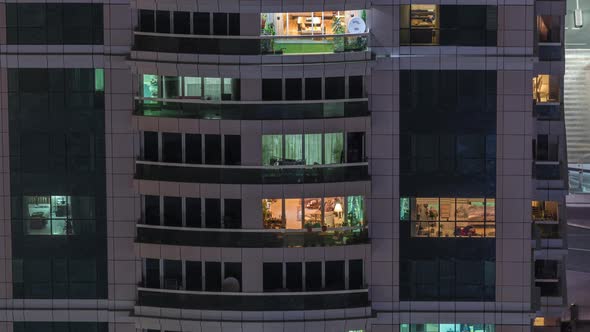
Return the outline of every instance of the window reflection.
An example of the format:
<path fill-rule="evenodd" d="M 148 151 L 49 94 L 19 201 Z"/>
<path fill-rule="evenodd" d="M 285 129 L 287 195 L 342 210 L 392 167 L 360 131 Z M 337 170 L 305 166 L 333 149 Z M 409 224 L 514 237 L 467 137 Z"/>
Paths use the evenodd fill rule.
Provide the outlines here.
<path fill-rule="evenodd" d="M 263 223 L 265 229 L 305 229 L 327 227 L 325 228 L 358 227 L 363 226 L 365 222 L 364 211 L 364 196 L 349 196 L 347 197 L 322 197 L 314 198 L 262 199 L 262 205 Z"/>
<path fill-rule="evenodd" d="M 475 198 L 400 198 L 400 220 L 411 220 L 411 237 L 495 237 L 495 199 Z"/>

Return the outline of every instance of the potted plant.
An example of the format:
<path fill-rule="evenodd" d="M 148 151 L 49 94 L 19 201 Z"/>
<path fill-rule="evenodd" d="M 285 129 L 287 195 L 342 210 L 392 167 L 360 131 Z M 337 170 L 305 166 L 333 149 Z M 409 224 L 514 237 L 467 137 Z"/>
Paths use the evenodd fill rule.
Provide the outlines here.
<path fill-rule="evenodd" d="M 345 29 L 343 24 L 342 17 L 335 15 L 332 20 L 332 33 L 335 35 L 341 35 L 345 33 Z M 341 36 L 335 36 L 333 40 L 334 48 L 334 52 L 344 52 L 345 48 L 345 37 Z"/>
<path fill-rule="evenodd" d="M 274 50 L 274 41 L 273 37 L 268 39 L 262 39 L 261 42 L 261 50 L 263 54 L 270 54 L 275 53 Z M 272 36 L 276 35 L 276 31 L 275 28 L 274 23 L 270 21 L 267 19 L 266 21 L 265 19 L 265 24 L 262 33 L 262 35 L 267 36 Z"/>

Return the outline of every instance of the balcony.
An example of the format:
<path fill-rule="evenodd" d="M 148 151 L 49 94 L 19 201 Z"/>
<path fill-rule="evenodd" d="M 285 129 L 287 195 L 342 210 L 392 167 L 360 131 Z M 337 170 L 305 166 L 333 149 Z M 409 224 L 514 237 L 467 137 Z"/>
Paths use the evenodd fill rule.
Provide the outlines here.
<path fill-rule="evenodd" d="M 370 307 L 367 289 L 334 291 L 302 292 L 243 293 L 229 292 L 209 292 L 155 289 L 138 287 L 138 306 L 200 310 L 245 311 L 275 311 L 308 310 L 321 310 Z"/>
<path fill-rule="evenodd" d="M 171 99 L 136 99 L 134 114 L 141 116 L 179 118 L 206 119 L 235 120 L 280 120 L 303 119 L 315 119 L 349 117 L 361 117 L 369 115 L 368 106 L 368 99 L 353 99 L 309 101 L 227 101 L 191 100 Z"/>
<path fill-rule="evenodd" d="M 540 61 L 561 61 L 563 58 L 564 47 L 558 41 L 557 43 L 551 42 L 538 42 L 538 56 Z"/>
<path fill-rule="evenodd" d="M 558 161 L 533 161 L 533 177 L 538 180 L 559 180 L 562 178 L 561 173 L 561 163 Z"/>
<path fill-rule="evenodd" d="M 148 180 L 195 183 L 244 184 L 294 184 L 317 183 L 369 181 L 368 162 L 343 164 L 321 165 L 257 166 L 202 165 L 198 164 L 185 164 L 143 161 L 137 160 L 135 179 Z"/>
<path fill-rule="evenodd" d="M 230 36 L 208 35 L 187 35 L 134 31 L 134 51 L 143 51 L 177 53 L 204 54 L 235 55 L 291 55 L 343 53 L 367 51 L 368 43 L 368 33 L 328 35 L 292 36 Z"/>
<path fill-rule="evenodd" d="M 336 246 L 362 244 L 369 243 L 367 227 L 348 227 L 330 228 L 323 232 L 320 228 L 309 230 L 273 229 L 215 229 L 174 227 L 138 224 L 136 243 L 143 243 L 186 246 L 215 247 L 240 248 L 283 248 Z"/>

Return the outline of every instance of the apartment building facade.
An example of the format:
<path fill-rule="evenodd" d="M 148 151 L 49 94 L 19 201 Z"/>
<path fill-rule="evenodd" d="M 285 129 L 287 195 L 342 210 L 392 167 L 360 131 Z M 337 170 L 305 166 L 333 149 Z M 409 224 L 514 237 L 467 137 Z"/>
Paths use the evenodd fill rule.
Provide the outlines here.
<path fill-rule="evenodd" d="M 564 1 L 463 2 L 353 1 L 179 1 L 0 2 L 0 98 L 2 129 L 2 258 L 0 330 L 19 332 L 40 331 L 345 331 L 464 332 L 526 331 L 557 326 L 564 298 L 562 226 L 567 175 L 562 101 Z"/>

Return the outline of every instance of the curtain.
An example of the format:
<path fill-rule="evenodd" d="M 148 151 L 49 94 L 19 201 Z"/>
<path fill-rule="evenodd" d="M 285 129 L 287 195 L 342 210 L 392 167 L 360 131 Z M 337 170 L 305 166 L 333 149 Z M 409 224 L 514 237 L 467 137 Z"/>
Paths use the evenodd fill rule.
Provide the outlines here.
<path fill-rule="evenodd" d="M 344 155 L 344 137 L 343 133 L 326 133 L 325 136 L 325 164 L 334 164 L 343 163 Z"/>
<path fill-rule="evenodd" d="M 347 221 L 350 226 L 360 226 L 364 224 L 364 203 L 363 196 L 347 196 L 346 209 Z"/>
<path fill-rule="evenodd" d="M 201 83 L 202 78 L 198 77 L 184 77 L 184 95 L 187 96 L 196 97 L 200 97 L 202 94 L 202 81 Z"/>
<path fill-rule="evenodd" d="M 221 98 L 221 78 L 204 78 L 204 86 L 205 84 L 204 92 L 204 96 L 206 99 L 213 100 L 220 100 Z"/>
<path fill-rule="evenodd" d="M 303 135 L 285 135 L 285 159 L 298 160 L 302 160 L 302 146 L 302 141 Z"/>
<path fill-rule="evenodd" d="M 271 161 L 277 161 L 282 158 L 282 135 L 262 135 L 262 153 L 263 165 L 271 165 L 274 163 Z"/>
<path fill-rule="evenodd" d="M 322 164 L 322 134 L 305 134 L 305 160 L 307 165 Z"/>

